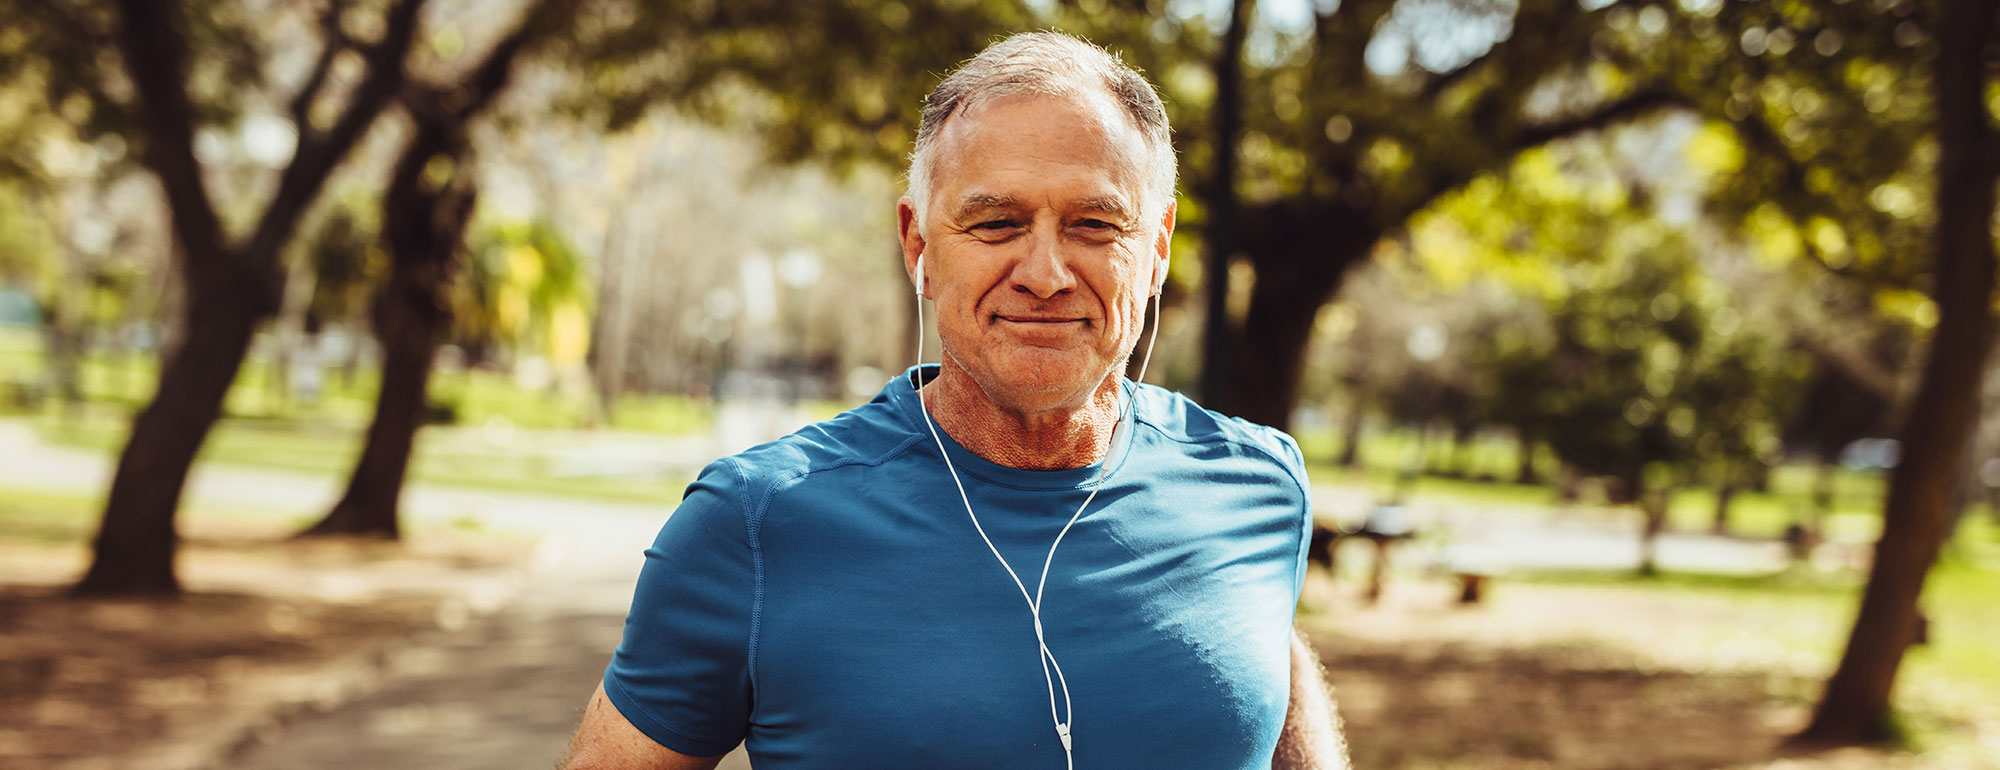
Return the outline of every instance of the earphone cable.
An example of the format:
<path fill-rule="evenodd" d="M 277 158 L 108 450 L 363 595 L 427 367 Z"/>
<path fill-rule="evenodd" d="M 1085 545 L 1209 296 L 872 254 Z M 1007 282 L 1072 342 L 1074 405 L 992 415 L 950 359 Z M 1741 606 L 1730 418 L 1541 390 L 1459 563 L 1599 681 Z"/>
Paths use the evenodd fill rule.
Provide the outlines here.
<path fill-rule="evenodd" d="M 983 529 L 970 503 L 968 494 L 946 450 L 934 421 L 930 419 L 920 372 L 914 385 L 919 402 L 919 410 L 938 448 L 975 530 L 1020 591 L 1030 610 L 1038 647 L 1038 658 L 1043 668 L 1052 718 L 1064 750 L 1067 768 L 1074 769 L 1072 749 L 1073 704 L 1062 669 L 1047 644 L 1040 611 L 1053 556 L 1066 535 L 1097 495 L 1110 471 L 1115 446 L 1109 447 L 1087 497 L 1058 533 L 1047 553 L 1036 591 L 1030 596 L 1023 582 Z M 1161 296 L 1154 293 L 1154 323 L 1135 383 L 1142 383 L 1159 332 Z M 1136 399 L 1120 387 L 1121 406 L 1118 424 L 1126 430 L 1128 446 L 1132 439 L 1131 423 L 1136 413 Z M 923 362 L 924 323 L 922 286 L 920 278 L 916 300 L 918 324 L 916 361 L 920 367 Z M 1059 683 L 1063 698 L 1063 706 L 1059 717 L 1055 699 Z M 917 275 L 922 276 L 920 256 Z"/>

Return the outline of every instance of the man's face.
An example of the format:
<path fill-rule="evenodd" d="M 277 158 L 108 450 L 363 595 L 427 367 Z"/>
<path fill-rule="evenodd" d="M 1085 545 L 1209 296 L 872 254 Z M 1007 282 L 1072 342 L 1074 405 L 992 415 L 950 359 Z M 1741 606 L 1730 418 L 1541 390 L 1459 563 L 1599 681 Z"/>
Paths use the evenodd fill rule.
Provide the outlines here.
<path fill-rule="evenodd" d="M 913 271 L 916 257 L 923 253 L 926 279 L 920 290 L 935 301 L 940 335 L 948 362 L 964 369 L 1001 408 L 1031 412 L 1080 406 L 1132 350 L 1143 324 L 1145 304 L 1165 270 L 1173 219 L 1173 207 L 1147 206 L 1149 156 L 1141 133 L 1107 94 L 1089 93 L 1076 96 L 1024 95 L 979 102 L 947 121 L 936 139 L 930 201 L 902 201 L 900 214 L 906 261 Z M 923 228 L 914 224 L 915 206 L 929 206 Z"/>

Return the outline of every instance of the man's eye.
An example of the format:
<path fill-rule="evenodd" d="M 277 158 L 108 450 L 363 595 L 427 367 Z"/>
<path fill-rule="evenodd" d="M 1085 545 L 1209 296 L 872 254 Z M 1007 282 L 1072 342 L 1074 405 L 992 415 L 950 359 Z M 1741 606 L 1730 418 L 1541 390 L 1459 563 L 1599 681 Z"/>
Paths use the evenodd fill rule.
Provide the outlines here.
<path fill-rule="evenodd" d="M 1097 219 L 1082 219 L 1073 223 L 1070 230 L 1080 236 L 1098 240 L 1107 240 L 1119 237 L 1123 231 L 1117 224 Z"/>
<path fill-rule="evenodd" d="M 994 220 L 976 224 L 970 229 L 993 231 L 1011 229 L 1019 226 L 1016 222 L 1009 220 Z"/>

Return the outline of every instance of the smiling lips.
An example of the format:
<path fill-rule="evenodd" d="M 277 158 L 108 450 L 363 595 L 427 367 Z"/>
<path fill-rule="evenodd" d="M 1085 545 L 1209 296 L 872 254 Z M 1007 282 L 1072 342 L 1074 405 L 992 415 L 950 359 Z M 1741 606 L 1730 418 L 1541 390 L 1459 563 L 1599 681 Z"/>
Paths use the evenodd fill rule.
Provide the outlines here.
<path fill-rule="evenodd" d="M 1087 317 L 1067 316 L 993 314 L 993 323 L 1007 330 L 1007 334 L 1020 341 L 1032 345 L 1066 345 L 1076 340 L 1076 335 L 1088 327 L 1091 319 Z"/>

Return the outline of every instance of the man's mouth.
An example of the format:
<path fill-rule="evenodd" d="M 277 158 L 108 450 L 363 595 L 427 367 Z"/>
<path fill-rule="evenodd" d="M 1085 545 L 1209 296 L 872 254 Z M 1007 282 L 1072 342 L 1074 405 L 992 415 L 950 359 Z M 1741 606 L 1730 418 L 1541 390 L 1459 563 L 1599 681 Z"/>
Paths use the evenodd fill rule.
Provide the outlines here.
<path fill-rule="evenodd" d="M 1029 315 L 1016 315 L 994 314 L 995 320 L 1018 324 L 1045 325 L 1051 326 L 1056 325 L 1087 322 L 1088 318 L 1063 316 Z"/>

